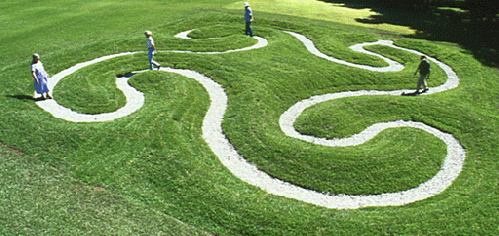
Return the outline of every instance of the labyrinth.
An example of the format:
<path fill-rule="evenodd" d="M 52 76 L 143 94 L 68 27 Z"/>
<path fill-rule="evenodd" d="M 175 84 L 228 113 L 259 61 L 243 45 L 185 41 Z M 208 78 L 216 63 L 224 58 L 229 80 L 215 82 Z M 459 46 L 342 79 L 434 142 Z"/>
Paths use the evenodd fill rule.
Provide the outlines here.
<path fill-rule="evenodd" d="M 1 133 L 3 162 L 0 173 L 5 182 L 0 189 L 2 215 L 12 212 L 12 217 L 0 218 L 0 233 L 37 232 L 71 234 L 94 233 L 105 228 L 116 229 L 119 234 L 240 235 L 455 234 L 489 234 L 497 231 L 497 123 L 497 69 L 487 67 L 458 45 L 409 38 L 379 30 L 308 19 L 261 13 L 253 25 L 255 37 L 246 37 L 239 10 L 209 10 L 205 12 L 177 13 L 166 21 L 149 28 L 80 44 L 74 34 L 64 49 L 38 52 L 51 78 L 47 82 L 54 99 L 37 99 L 31 78 L 25 74 L 30 61 L 4 62 L 2 71 L 3 87 Z M 422 54 L 429 59 L 432 70 L 427 93 L 414 94 L 418 77 L 413 76 Z M 152 30 L 157 52 L 154 57 L 161 65 L 160 69 L 149 70 L 143 30 Z M 18 164 L 25 159 L 29 167 Z"/>
<path fill-rule="evenodd" d="M 403 91 L 364 91 L 348 93 L 327 94 L 301 101 L 281 116 L 280 123 L 284 132 L 290 136 L 316 143 L 329 146 L 355 146 L 368 141 L 384 129 L 405 126 L 421 129 L 438 137 L 444 141 L 448 147 L 448 153 L 441 170 L 437 175 L 417 188 L 393 194 L 384 194 L 376 196 L 329 196 L 304 189 L 272 178 L 245 161 L 232 146 L 224 135 L 222 129 L 222 121 L 227 105 L 227 96 L 220 85 L 203 75 L 191 70 L 180 70 L 162 67 L 161 71 L 176 73 L 196 80 L 203 85 L 210 95 L 211 105 L 203 122 L 203 137 L 213 151 L 230 171 L 243 180 L 274 194 L 299 199 L 314 204 L 332 208 L 345 209 L 369 206 L 401 205 L 426 198 L 439 193 L 451 184 L 461 171 L 465 156 L 464 150 L 456 139 L 449 135 L 421 123 L 407 122 L 379 123 L 372 126 L 361 133 L 342 140 L 333 140 L 327 144 L 327 140 L 310 138 L 295 131 L 293 127 L 294 120 L 308 107 L 320 102 L 343 97 L 350 97 L 366 95 L 400 95 Z M 56 117 L 76 122 L 91 122 L 106 121 L 123 117 L 139 109 L 144 104 L 144 97 L 142 93 L 126 85 L 127 78 L 119 78 L 116 82 L 118 87 L 123 91 L 127 98 L 127 104 L 116 112 L 96 115 L 79 114 L 61 106 L 55 100 L 47 100 L 36 102 L 40 107 Z M 287 32 L 303 42 L 311 53 L 337 63 L 369 70 L 382 72 L 403 70 L 402 65 L 380 55 L 373 54 L 382 58 L 389 63 L 390 67 L 376 68 L 359 65 L 328 57 L 318 51 L 308 39 L 301 35 L 291 32 Z M 59 80 L 81 68 L 104 60 L 134 53 L 132 52 L 108 56 L 96 59 L 89 62 L 79 64 L 54 76 L 50 81 L 49 87 L 52 92 Z M 448 79 L 446 83 L 436 88 L 431 88 L 431 92 L 424 95 L 443 91 L 457 87 L 459 80 L 457 76 L 451 68 L 435 59 L 430 58 L 447 72 Z M 257 36 L 258 42 L 255 46 L 219 53 L 228 53 L 261 48 L 267 45 L 267 41 Z M 370 53 L 362 48 L 365 44 L 351 46 L 351 49 L 365 53 Z M 186 39 L 190 30 L 176 35 L 176 37 Z M 424 54 L 416 51 L 396 47 L 400 49 L 409 51 L 419 56 Z M 392 46 L 392 41 L 383 41 L 376 43 Z M 197 53 L 186 51 L 174 51 L 180 53 Z M 213 54 L 217 52 L 203 52 Z M 141 72 L 132 72 L 133 75 Z"/>

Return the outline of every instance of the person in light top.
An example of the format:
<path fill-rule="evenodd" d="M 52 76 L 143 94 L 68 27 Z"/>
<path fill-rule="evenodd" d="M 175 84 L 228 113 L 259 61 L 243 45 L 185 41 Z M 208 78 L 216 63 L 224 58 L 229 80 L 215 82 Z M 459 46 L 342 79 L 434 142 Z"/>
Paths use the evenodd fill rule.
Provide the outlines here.
<path fill-rule="evenodd" d="M 47 83 L 47 79 L 51 77 L 48 74 L 45 70 L 41 61 L 40 60 L 40 56 L 36 53 L 32 55 L 33 59 L 31 66 L 32 76 L 34 78 L 34 82 L 36 93 L 41 95 L 42 98 L 47 98 L 51 99 L 52 98 L 49 94 L 49 89 Z"/>
<path fill-rule="evenodd" d="M 254 36 L 252 27 L 251 26 L 252 21 L 253 23 L 253 18 L 252 11 L 250 7 L 249 3 L 244 3 L 245 10 L 244 19 L 245 17 L 246 27 L 246 35 L 248 35 L 252 37 Z"/>
<path fill-rule="evenodd" d="M 153 38 L 152 37 L 152 32 L 150 31 L 145 31 L 145 35 L 147 39 L 148 57 L 150 68 L 151 71 L 153 69 L 153 65 L 157 67 L 158 71 L 160 68 L 160 64 L 154 61 L 153 58 L 153 57 L 156 52 Z"/>

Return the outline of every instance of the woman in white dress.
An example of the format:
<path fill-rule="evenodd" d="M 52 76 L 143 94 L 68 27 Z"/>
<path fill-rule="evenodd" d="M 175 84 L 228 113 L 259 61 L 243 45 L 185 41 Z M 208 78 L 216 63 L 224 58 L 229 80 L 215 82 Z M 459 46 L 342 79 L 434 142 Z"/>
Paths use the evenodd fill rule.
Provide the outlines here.
<path fill-rule="evenodd" d="M 40 56 L 39 55 L 35 53 L 33 56 L 33 60 L 31 66 L 32 75 L 34 79 L 34 83 L 36 91 L 36 93 L 40 94 L 42 98 L 47 98 L 51 99 L 52 98 L 49 94 L 49 90 L 47 84 L 47 78 L 51 78 L 45 70 L 40 60 Z"/>

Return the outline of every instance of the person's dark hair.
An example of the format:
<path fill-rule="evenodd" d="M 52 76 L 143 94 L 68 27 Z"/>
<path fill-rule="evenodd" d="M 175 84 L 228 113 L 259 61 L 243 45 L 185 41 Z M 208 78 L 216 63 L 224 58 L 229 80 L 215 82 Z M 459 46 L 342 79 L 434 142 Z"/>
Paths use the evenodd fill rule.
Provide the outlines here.
<path fill-rule="evenodd" d="M 426 56 L 424 55 L 422 55 L 420 59 L 421 60 L 426 59 Z"/>

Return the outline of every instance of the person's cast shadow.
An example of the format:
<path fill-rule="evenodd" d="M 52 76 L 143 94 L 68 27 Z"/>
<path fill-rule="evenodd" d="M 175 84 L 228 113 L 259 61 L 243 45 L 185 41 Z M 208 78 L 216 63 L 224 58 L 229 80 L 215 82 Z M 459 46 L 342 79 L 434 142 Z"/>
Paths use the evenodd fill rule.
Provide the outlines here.
<path fill-rule="evenodd" d="M 31 100 L 37 102 L 35 101 L 40 101 L 45 100 L 47 99 L 42 96 L 41 96 L 37 98 L 33 97 L 34 96 L 22 95 L 6 95 L 6 97 L 10 98 L 14 98 L 20 100 Z"/>

